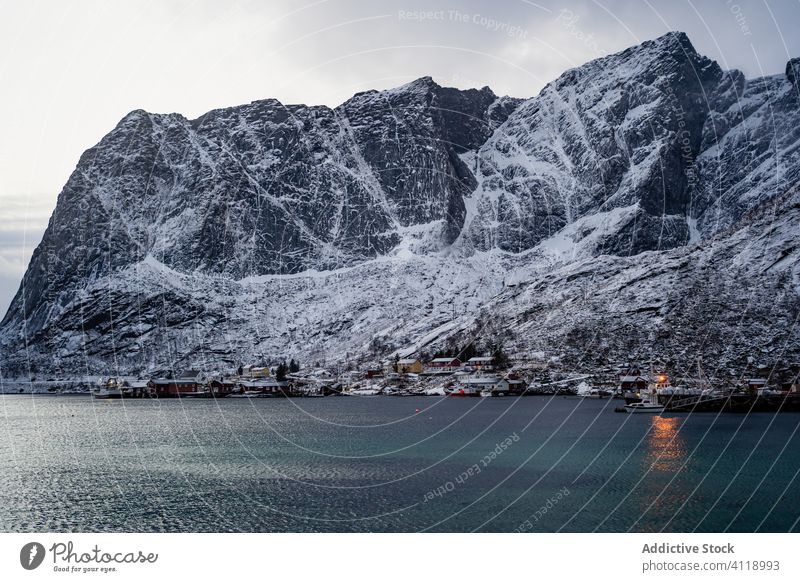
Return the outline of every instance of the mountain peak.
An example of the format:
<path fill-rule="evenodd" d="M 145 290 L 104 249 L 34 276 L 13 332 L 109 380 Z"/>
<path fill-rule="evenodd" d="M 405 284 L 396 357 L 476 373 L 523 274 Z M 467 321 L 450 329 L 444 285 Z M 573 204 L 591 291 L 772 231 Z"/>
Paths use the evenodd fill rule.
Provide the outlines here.
<path fill-rule="evenodd" d="M 440 89 L 441 87 L 435 82 L 431 76 L 423 76 L 389 91 L 424 91 L 426 92 L 432 90 Z"/>
<path fill-rule="evenodd" d="M 616 55 L 611 55 L 610 59 L 616 56 L 634 57 L 637 58 L 641 55 L 648 55 L 652 58 L 661 58 L 666 54 L 672 55 L 679 60 L 701 60 L 711 62 L 711 61 L 697 52 L 687 34 L 681 31 L 670 31 L 657 38 L 645 41 L 637 45 L 632 46 Z"/>
<path fill-rule="evenodd" d="M 669 31 L 668 32 L 650 41 L 644 41 L 646 42 L 650 42 L 654 44 L 672 44 L 677 43 L 683 45 L 687 45 L 694 50 L 694 49 L 688 36 L 684 31 Z"/>
<path fill-rule="evenodd" d="M 152 115 L 144 109 L 136 109 L 129 112 L 120 119 L 118 123 L 118 127 L 122 127 L 131 124 L 137 124 L 143 121 L 150 120 Z"/>
<path fill-rule="evenodd" d="M 641 83 L 648 84 L 671 79 L 679 85 L 683 79 L 708 80 L 715 81 L 723 73 L 716 62 L 698 53 L 685 33 L 680 31 L 672 31 L 652 40 L 648 40 L 613 54 L 599 58 L 565 72 L 555 81 L 547 86 L 558 90 L 579 82 L 586 82 L 598 86 L 602 84 L 600 77 L 611 79 L 638 79 Z"/>
<path fill-rule="evenodd" d="M 409 84 L 437 85 L 431 76 L 427 75 L 414 80 Z"/>

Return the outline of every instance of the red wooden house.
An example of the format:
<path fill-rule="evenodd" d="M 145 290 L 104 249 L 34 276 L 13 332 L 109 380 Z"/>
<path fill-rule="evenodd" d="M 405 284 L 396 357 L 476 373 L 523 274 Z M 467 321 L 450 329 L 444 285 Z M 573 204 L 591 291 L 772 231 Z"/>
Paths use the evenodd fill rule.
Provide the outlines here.
<path fill-rule="evenodd" d="M 440 373 L 456 371 L 461 368 L 462 364 L 461 360 L 459 358 L 449 357 L 444 357 L 440 358 L 436 358 L 427 363 L 426 370 L 429 373 Z"/>
<path fill-rule="evenodd" d="M 215 379 L 208 383 L 211 394 L 217 397 L 225 397 L 235 392 L 239 392 L 240 388 L 238 382 L 232 379 Z"/>
<path fill-rule="evenodd" d="M 164 397 L 178 397 L 184 394 L 196 393 L 200 391 L 200 384 L 196 379 L 190 378 L 168 379 L 159 378 L 161 379 L 153 379 L 148 382 L 148 386 L 151 396 Z"/>

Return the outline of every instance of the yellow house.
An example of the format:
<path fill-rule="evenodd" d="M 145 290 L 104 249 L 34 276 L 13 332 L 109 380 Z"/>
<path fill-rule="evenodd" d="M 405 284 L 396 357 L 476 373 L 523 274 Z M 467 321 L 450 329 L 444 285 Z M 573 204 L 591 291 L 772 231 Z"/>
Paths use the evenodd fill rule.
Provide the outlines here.
<path fill-rule="evenodd" d="M 270 371 L 268 367 L 245 366 L 242 370 L 242 376 L 249 378 L 265 378 L 270 376 Z"/>
<path fill-rule="evenodd" d="M 397 363 L 397 372 L 405 374 L 406 373 L 420 374 L 423 370 L 423 366 L 422 362 L 418 359 L 400 359 Z"/>

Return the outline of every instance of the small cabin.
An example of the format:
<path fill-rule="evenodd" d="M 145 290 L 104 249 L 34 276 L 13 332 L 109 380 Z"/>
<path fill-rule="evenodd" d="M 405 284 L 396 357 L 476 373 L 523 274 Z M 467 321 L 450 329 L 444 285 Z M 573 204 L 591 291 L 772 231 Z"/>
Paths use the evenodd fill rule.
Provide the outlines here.
<path fill-rule="evenodd" d="M 514 394 L 522 394 L 526 391 L 527 387 L 526 382 L 522 379 L 515 373 L 510 373 L 506 375 L 505 380 L 508 386 L 509 393 Z"/>
<path fill-rule="evenodd" d="M 765 390 L 767 387 L 767 380 L 764 378 L 751 378 L 747 380 L 747 385 L 748 391 L 752 394 L 758 394 L 758 392 Z"/>

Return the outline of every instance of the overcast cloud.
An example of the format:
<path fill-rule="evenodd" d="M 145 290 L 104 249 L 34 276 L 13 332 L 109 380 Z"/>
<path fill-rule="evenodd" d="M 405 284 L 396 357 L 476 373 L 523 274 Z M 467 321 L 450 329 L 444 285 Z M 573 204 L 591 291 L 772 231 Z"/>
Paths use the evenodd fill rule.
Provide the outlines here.
<path fill-rule="evenodd" d="M 723 68 L 740 68 L 749 77 L 782 73 L 789 56 L 800 56 L 800 0 L 764 1 L 747 0 L 597 1 L 558 2 L 517 0 L 495 1 L 379 1 L 342 0 L 258 1 L 169 0 L 159 1 L 97 0 L 43 1 L 0 1 L 0 312 L 4 313 L 64 184 L 82 152 L 94 144 L 130 110 L 140 108 L 155 112 L 178 112 L 193 118 L 208 110 L 273 97 L 287 103 L 337 105 L 359 90 L 392 87 L 428 74 L 441 84 L 464 88 L 488 85 L 497 93 L 529 98 L 568 68 L 674 30 L 686 31 L 699 52 L 717 60 Z"/>

